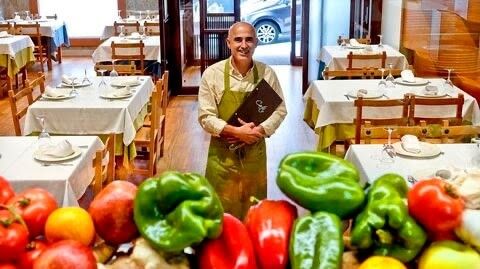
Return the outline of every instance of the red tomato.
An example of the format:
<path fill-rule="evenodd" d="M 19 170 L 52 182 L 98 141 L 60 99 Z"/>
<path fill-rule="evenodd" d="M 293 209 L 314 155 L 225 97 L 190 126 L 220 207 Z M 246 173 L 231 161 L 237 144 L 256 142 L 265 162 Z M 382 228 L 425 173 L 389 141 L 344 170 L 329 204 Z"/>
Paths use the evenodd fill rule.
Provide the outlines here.
<path fill-rule="evenodd" d="M 10 263 L 0 263 L 0 269 L 16 269 L 18 268 L 14 265 Z"/>
<path fill-rule="evenodd" d="M 47 248 L 47 244 L 43 241 L 39 240 L 34 240 L 27 245 L 26 249 L 27 251 L 19 255 L 19 257 L 17 261 L 17 265 L 18 269 L 32 269 L 34 261 L 38 258 L 41 253 Z"/>
<path fill-rule="evenodd" d="M 8 205 L 14 205 L 25 222 L 29 230 L 30 238 L 34 238 L 43 234 L 46 221 L 51 212 L 52 212 L 58 207 L 55 199 L 52 194 L 45 190 L 40 188 L 31 188 L 33 189 L 28 189 L 18 194 L 8 201 Z"/>
<path fill-rule="evenodd" d="M 0 213 L 0 262 L 5 262 L 12 261 L 20 255 L 21 253 L 25 252 L 25 248 L 28 243 L 28 230 L 21 224 L 16 221 L 11 213 L 3 209 Z"/>
<path fill-rule="evenodd" d="M 97 269 L 96 260 L 92 251 L 90 248 L 77 241 L 71 240 L 62 240 L 49 245 L 34 262 L 33 269 L 71 269 L 75 268 L 88 269 Z"/>
<path fill-rule="evenodd" d="M 461 217 L 464 207 L 464 202 L 459 196 L 454 193 L 453 187 L 449 184 L 439 179 L 430 179 L 428 180 L 423 180 L 415 184 L 408 193 L 408 206 L 410 215 L 416 219 L 431 233 L 435 236 L 435 234 L 447 234 L 459 225 L 461 221 Z"/>
<path fill-rule="evenodd" d="M 137 189 L 136 185 L 127 181 L 114 181 L 106 186 L 94 199 L 91 203 L 88 211 L 92 217 L 97 234 L 109 244 L 116 245 L 129 242 L 138 236 L 138 232 L 133 217 L 133 204 Z"/>
<path fill-rule="evenodd" d="M 10 184 L 9 183 L 4 177 L 0 176 L 0 204 L 6 204 L 9 199 L 15 195 L 14 191 Z"/>

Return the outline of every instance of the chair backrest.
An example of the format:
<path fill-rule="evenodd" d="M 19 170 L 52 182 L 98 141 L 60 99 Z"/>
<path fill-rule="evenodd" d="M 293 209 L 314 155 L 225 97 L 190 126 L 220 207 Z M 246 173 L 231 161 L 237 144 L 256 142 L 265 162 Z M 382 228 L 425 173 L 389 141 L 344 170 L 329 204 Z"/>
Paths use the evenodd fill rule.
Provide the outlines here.
<path fill-rule="evenodd" d="M 145 23 L 144 21 L 144 25 L 146 33 L 145 34 L 149 36 L 159 36 L 160 34 L 160 23 L 158 22 L 150 22 L 146 21 Z"/>
<path fill-rule="evenodd" d="M 480 126 L 466 125 L 450 126 L 449 121 L 447 120 L 443 120 L 441 129 L 440 134 L 441 132 L 441 139 L 442 143 L 468 142 L 473 138 L 478 138 L 480 134 Z M 464 140 L 467 139 L 467 141 Z"/>
<path fill-rule="evenodd" d="M 360 138 L 366 144 L 370 144 L 374 141 L 382 141 L 379 143 L 383 143 L 388 137 L 388 130 L 383 126 L 376 126 L 372 125 L 370 121 L 366 121 L 361 127 Z M 417 136 L 420 140 L 424 140 L 424 138 L 427 134 L 423 130 L 423 126 L 396 126 L 392 128 L 391 139 L 398 140 L 403 136 L 409 134 Z"/>
<path fill-rule="evenodd" d="M 14 126 L 16 136 L 21 136 L 22 134 L 20 123 L 21 118 L 26 114 L 29 106 L 34 102 L 32 93 L 33 91 L 32 87 L 27 87 L 20 90 L 16 93 L 12 90 L 8 90 L 9 101 L 11 109 Z M 25 98 L 27 102 L 25 105 Z"/>
<path fill-rule="evenodd" d="M 12 25 L 8 22 L 0 22 L 0 31 L 5 31 L 10 34 L 13 34 L 13 29 Z"/>
<path fill-rule="evenodd" d="M 441 124 L 444 120 L 448 120 L 451 125 L 461 125 L 463 120 L 462 111 L 464 103 L 464 95 L 459 92 L 458 97 L 444 98 L 420 98 L 414 95 L 411 95 L 410 99 L 409 120 L 409 124 L 412 125 L 418 124 L 422 119 L 428 124 Z M 428 117 L 419 115 L 418 110 L 419 106 L 428 106 L 429 114 L 433 110 L 437 110 L 440 112 L 445 113 L 446 109 L 448 113 L 448 108 L 444 106 L 454 106 L 454 112 L 452 108 L 451 116 L 439 117 Z"/>
<path fill-rule="evenodd" d="M 372 68 L 367 68 L 365 67 L 360 69 L 348 70 L 329 70 L 329 67 L 325 67 L 324 71 L 322 72 L 322 76 L 324 80 L 328 80 L 333 78 L 346 79 L 344 78 L 351 79 L 359 79 L 374 78 L 375 70 Z"/>
<path fill-rule="evenodd" d="M 113 67 L 117 71 L 119 75 L 135 75 L 136 73 L 136 66 L 134 61 L 130 61 L 126 64 L 122 63 L 117 63 L 116 62 L 115 67 L 111 64 L 103 64 L 97 63 L 94 65 L 94 69 L 98 77 L 102 74 L 98 70 L 103 70 L 107 72 L 113 71 Z"/>
<path fill-rule="evenodd" d="M 403 99 L 392 99 L 382 100 L 364 99 L 363 97 L 359 97 L 354 101 L 354 105 L 356 108 L 356 116 L 354 120 L 355 128 L 355 142 L 356 144 L 360 143 L 361 137 L 361 126 L 368 120 L 372 125 L 391 126 L 404 126 L 408 125 L 408 111 L 410 99 L 409 95 L 405 95 Z M 371 116 L 364 117 L 367 112 Z"/>
<path fill-rule="evenodd" d="M 96 195 L 102 190 L 103 186 L 111 182 L 115 179 L 115 154 L 114 150 L 115 146 L 115 134 L 109 134 L 106 139 L 104 143 L 104 148 L 100 150 L 97 150 L 94 159 L 93 158 L 94 177 L 92 182 L 94 195 Z"/>
<path fill-rule="evenodd" d="M 39 99 L 45 91 L 45 82 L 46 78 L 44 73 L 40 72 L 38 72 L 38 77 L 32 80 L 27 79 L 26 84 L 27 82 L 28 87 L 31 87 L 34 100 L 35 101 Z M 38 89 L 38 91 L 36 94 L 36 90 Z"/>
<path fill-rule="evenodd" d="M 385 68 L 386 58 L 386 52 L 384 51 L 380 54 L 376 53 L 368 54 L 355 54 L 351 51 L 347 56 L 348 61 L 348 65 L 347 70 L 349 70 L 361 68 L 366 67 L 381 68 Z M 360 62 L 360 64 L 355 64 L 354 61 L 355 59 L 355 62 Z M 371 63 L 375 63 L 374 65 Z"/>
<path fill-rule="evenodd" d="M 124 28 L 124 34 L 128 34 L 134 32 L 139 32 L 140 30 L 140 24 L 138 21 L 134 22 L 116 22 L 115 20 L 114 25 L 114 34 L 118 36 L 120 34 L 121 30 L 120 31 L 120 26 L 123 26 Z"/>
<path fill-rule="evenodd" d="M 129 43 L 117 43 L 112 41 L 111 45 L 112 53 L 112 57 L 111 55 L 112 60 L 121 60 L 136 61 L 137 65 L 136 74 L 144 74 L 144 62 L 145 58 L 144 49 L 145 45 L 142 41 Z"/>
<path fill-rule="evenodd" d="M 41 40 L 40 25 L 38 22 L 32 23 L 19 23 L 15 22 L 14 25 L 14 34 L 19 35 L 27 35 L 31 37 L 36 46 L 41 46 Z"/>

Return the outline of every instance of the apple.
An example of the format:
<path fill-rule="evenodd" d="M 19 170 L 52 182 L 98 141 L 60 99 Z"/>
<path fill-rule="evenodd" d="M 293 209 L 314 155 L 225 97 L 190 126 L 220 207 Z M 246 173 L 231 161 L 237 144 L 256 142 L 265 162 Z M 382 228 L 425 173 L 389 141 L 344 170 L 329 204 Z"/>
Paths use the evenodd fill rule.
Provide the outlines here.
<path fill-rule="evenodd" d="M 138 188 L 132 182 L 116 180 L 109 184 L 94 198 L 89 207 L 89 213 L 92 217 L 97 234 L 108 244 L 116 245 L 129 242 L 137 237 L 138 237 L 138 231 L 133 218 L 133 202 Z"/>
<path fill-rule="evenodd" d="M 90 248 L 77 241 L 71 240 L 61 240 L 50 245 L 34 260 L 33 269 L 71 269 L 75 268 L 90 269 L 96 269 L 97 267 L 95 256 Z"/>
<path fill-rule="evenodd" d="M 460 269 L 458 268 L 480 269 L 480 254 L 478 253 L 470 247 L 454 241 L 447 240 L 443 241 L 438 241 L 431 244 L 424 252 L 420 258 L 418 269 Z"/>

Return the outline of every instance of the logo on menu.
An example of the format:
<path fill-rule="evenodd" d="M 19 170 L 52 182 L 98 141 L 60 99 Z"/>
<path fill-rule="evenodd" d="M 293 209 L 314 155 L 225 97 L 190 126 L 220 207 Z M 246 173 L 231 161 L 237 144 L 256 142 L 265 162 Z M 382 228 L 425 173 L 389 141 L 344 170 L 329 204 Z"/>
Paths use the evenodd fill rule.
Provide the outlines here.
<path fill-rule="evenodd" d="M 256 104 L 258 108 L 258 112 L 260 113 L 264 113 L 266 110 L 267 108 L 268 107 L 263 105 L 263 101 L 261 100 L 256 100 Z"/>

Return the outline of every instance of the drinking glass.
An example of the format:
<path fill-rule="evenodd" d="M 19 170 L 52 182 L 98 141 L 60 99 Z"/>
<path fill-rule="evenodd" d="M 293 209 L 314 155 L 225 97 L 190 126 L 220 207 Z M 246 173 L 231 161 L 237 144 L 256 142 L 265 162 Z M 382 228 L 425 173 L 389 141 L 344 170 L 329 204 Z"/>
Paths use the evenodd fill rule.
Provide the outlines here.
<path fill-rule="evenodd" d="M 99 84 L 98 85 L 99 88 L 102 89 L 107 88 L 107 85 L 104 79 L 104 75 L 107 70 L 103 69 L 100 69 L 96 71 L 101 74 L 101 80 Z"/>
<path fill-rule="evenodd" d="M 140 33 L 142 37 L 145 37 L 147 34 L 147 27 L 145 26 L 143 26 L 139 29 L 141 29 L 141 33 Z"/>
<path fill-rule="evenodd" d="M 46 130 L 46 126 L 45 117 L 42 115 L 38 116 L 35 118 L 40 121 L 41 129 L 41 131 L 38 136 L 37 144 L 37 148 L 40 150 L 44 150 L 50 146 L 51 144 L 51 138 L 49 134 Z"/>
<path fill-rule="evenodd" d="M 110 77 L 118 77 L 119 75 L 119 74 L 115 69 L 115 64 L 116 60 L 112 60 L 112 69 L 110 73 Z"/>
<path fill-rule="evenodd" d="M 444 83 L 443 87 L 446 93 L 450 95 L 454 93 L 454 85 L 452 81 L 451 80 L 451 71 L 452 73 L 453 69 L 446 69 L 448 73 L 448 76 Z"/>
<path fill-rule="evenodd" d="M 381 90 L 387 87 L 387 84 L 384 78 L 384 76 L 385 68 L 381 68 L 379 69 L 381 72 L 381 79 L 378 83 L 378 89 Z"/>
<path fill-rule="evenodd" d="M 379 39 L 379 42 L 378 47 L 381 48 L 383 47 L 383 36 L 382 35 L 378 35 Z"/>
<path fill-rule="evenodd" d="M 341 45 L 340 43 L 341 48 L 345 49 L 347 44 L 346 43 L 346 39 L 343 33 L 341 36 Z"/>
<path fill-rule="evenodd" d="M 385 79 L 387 87 L 390 88 L 394 88 L 395 86 L 395 80 L 392 74 L 392 72 L 393 64 L 391 63 L 388 64 L 389 68 L 389 73 Z"/>
<path fill-rule="evenodd" d="M 125 35 L 125 30 L 124 25 L 121 25 L 119 26 L 120 30 L 119 37 L 124 37 Z"/>

